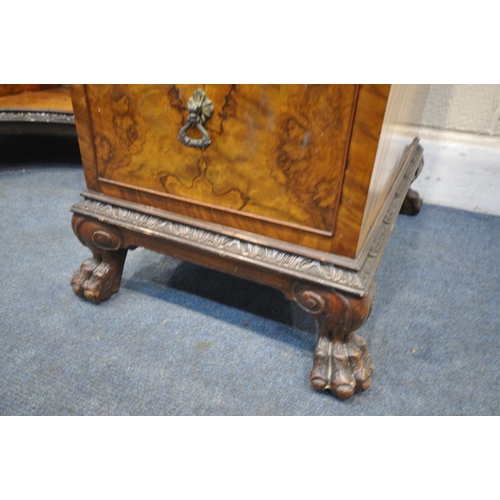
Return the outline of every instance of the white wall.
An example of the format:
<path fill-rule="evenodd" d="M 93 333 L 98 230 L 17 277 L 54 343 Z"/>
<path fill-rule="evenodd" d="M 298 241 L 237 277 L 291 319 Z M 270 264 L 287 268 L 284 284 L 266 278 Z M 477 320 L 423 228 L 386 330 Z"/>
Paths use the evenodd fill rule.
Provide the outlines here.
<path fill-rule="evenodd" d="M 500 85 L 431 85 L 418 133 L 424 148 L 425 167 L 420 176 L 413 185 L 425 202 L 476 212 L 500 216 Z"/>
<path fill-rule="evenodd" d="M 500 85 L 431 85 L 422 119 L 422 125 L 428 127 L 487 135 L 500 135 Z"/>

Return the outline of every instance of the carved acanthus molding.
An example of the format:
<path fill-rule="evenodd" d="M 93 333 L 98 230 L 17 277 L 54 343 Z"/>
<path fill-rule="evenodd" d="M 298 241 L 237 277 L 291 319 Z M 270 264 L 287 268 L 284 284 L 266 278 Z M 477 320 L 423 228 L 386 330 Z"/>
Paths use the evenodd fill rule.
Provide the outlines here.
<path fill-rule="evenodd" d="M 72 211 L 79 214 L 96 217 L 103 222 L 151 235 L 191 242 L 213 253 L 223 253 L 232 255 L 248 261 L 254 261 L 272 268 L 292 274 L 299 278 L 312 280 L 327 285 L 335 284 L 351 290 L 363 291 L 363 284 L 360 279 L 358 272 L 320 261 L 236 238 L 154 216 L 143 214 L 135 211 L 89 199 L 85 199 L 73 206 Z"/>
<path fill-rule="evenodd" d="M 74 124 L 75 122 L 73 114 L 69 113 L 41 112 L 18 110 L 20 111 L 6 111 L 0 112 L 0 121 L 9 122 L 30 122 L 51 123 Z"/>

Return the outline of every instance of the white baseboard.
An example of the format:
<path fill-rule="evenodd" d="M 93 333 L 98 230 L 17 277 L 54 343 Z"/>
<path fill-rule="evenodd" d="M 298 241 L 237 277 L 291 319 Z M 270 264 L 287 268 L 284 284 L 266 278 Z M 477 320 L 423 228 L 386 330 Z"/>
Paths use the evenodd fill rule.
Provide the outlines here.
<path fill-rule="evenodd" d="M 475 212 L 500 216 L 500 136 L 486 136 L 421 128 L 419 134 L 424 151 L 424 167 L 418 179 L 413 183 L 412 187 L 419 192 L 425 203 L 435 204 Z"/>

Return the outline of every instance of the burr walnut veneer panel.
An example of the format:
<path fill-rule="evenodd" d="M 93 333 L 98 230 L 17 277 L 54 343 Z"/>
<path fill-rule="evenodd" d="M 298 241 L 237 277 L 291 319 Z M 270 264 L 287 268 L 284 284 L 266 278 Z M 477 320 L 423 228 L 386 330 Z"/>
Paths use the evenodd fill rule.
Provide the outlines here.
<path fill-rule="evenodd" d="M 185 216 L 316 250 L 352 257 L 356 254 L 367 193 L 389 89 L 386 85 L 99 85 L 75 86 L 71 90 L 89 189 L 121 199 L 139 203 Z M 177 138 L 180 130 L 187 122 L 186 102 L 197 88 L 202 88 L 215 105 L 213 115 L 204 125 L 212 141 L 210 146 L 202 150 L 184 145 Z M 199 131 L 191 129 L 189 133 L 194 139 Z"/>

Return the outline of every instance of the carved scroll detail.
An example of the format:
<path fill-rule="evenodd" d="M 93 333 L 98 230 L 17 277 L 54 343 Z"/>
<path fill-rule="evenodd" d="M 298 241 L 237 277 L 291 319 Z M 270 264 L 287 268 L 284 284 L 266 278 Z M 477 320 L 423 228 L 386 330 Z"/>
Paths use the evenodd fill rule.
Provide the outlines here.
<path fill-rule="evenodd" d="M 98 248 L 110 250 L 117 250 L 121 245 L 121 240 L 111 233 L 106 231 L 99 230 L 92 233 L 92 241 Z"/>
<path fill-rule="evenodd" d="M 123 240 L 117 229 L 109 227 L 97 221 L 74 215 L 72 221 L 72 227 L 79 240 L 92 251 L 93 256 L 85 260 L 74 274 L 71 280 L 71 285 L 76 295 L 96 304 L 108 299 L 114 293 L 118 292 L 120 286 L 122 273 L 127 251 L 126 249 L 122 248 Z"/>
<path fill-rule="evenodd" d="M 310 314 L 317 315 L 322 314 L 325 310 L 325 300 L 320 294 L 315 292 L 311 290 L 309 286 L 300 284 L 294 287 L 293 292 L 294 299 L 300 307 Z"/>
<path fill-rule="evenodd" d="M 82 218 L 75 218 L 73 221 L 73 228 L 76 235 L 83 244 L 90 247 L 94 246 L 101 250 L 116 251 L 122 246 L 122 239 L 117 230 L 103 225 L 95 221 Z"/>

